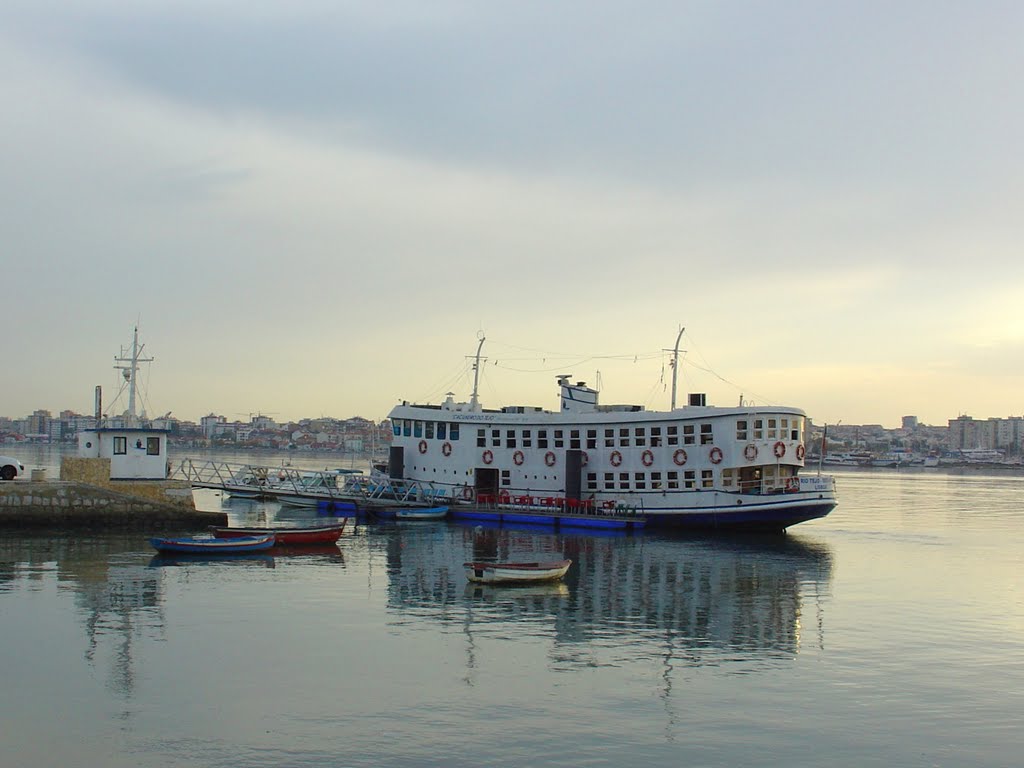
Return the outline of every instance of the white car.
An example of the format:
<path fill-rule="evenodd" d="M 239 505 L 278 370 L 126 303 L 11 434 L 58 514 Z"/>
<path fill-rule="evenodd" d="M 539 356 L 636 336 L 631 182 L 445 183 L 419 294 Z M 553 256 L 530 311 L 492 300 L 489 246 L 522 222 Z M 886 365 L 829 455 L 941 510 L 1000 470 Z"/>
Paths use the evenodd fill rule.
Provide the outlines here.
<path fill-rule="evenodd" d="M 11 457 L 0 455 L 0 480 L 7 481 L 13 480 L 16 477 L 25 473 L 25 468 L 21 461 Z"/>

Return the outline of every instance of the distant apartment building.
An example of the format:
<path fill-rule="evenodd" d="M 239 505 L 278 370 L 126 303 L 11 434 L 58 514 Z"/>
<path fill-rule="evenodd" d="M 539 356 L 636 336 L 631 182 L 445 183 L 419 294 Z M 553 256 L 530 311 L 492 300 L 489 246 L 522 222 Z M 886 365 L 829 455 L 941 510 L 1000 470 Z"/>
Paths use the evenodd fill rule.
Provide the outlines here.
<path fill-rule="evenodd" d="M 201 418 L 200 422 L 203 435 L 207 438 L 211 438 L 222 433 L 227 429 L 226 424 L 226 417 L 216 415 L 212 413 Z"/>
<path fill-rule="evenodd" d="M 1024 439 L 1024 417 L 990 418 L 983 420 L 977 420 L 972 417 L 966 415 L 949 420 L 948 445 L 951 450 L 979 449 L 1020 451 Z"/>
<path fill-rule="evenodd" d="M 904 431 L 912 431 L 917 428 L 919 424 L 917 416 L 902 416 L 901 426 Z"/>

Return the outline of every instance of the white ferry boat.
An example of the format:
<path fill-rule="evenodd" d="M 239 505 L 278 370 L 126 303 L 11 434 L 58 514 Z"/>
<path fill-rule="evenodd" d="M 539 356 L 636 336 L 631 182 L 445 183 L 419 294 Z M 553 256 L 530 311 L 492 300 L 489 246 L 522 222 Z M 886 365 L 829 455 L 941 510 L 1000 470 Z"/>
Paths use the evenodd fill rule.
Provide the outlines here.
<path fill-rule="evenodd" d="M 647 524 L 688 528 L 777 530 L 827 515 L 837 504 L 833 477 L 820 475 L 802 476 L 806 441 L 805 414 L 798 408 L 767 406 L 716 407 L 707 405 L 703 394 L 690 394 L 688 405 L 675 408 L 675 376 L 670 411 L 647 411 L 642 405 L 600 405 L 598 391 L 567 375 L 559 376 L 560 402 L 558 412 L 520 404 L 491 409 L 481 407 L 477 393 L 481 347 L 477 348 L 473 394 L 468 402 L 455 402 L 451 393 L 440 405 L 399 404 L 389 413 L 394 434 L 389 459 L 390 478 L 416 483 L 458 504 L 510 506 L 530 510 L 554 506 L 584 514 L 621 513 L 642 515 Z"/>

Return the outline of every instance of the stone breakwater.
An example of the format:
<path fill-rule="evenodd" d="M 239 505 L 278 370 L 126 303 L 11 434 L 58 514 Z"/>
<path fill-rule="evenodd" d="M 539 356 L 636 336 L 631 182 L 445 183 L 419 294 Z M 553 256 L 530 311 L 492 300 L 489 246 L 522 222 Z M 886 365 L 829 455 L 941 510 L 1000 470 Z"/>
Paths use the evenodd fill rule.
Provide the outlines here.
<path fill-rule="evenodd" d="M 138 530 L 169 530 L 202 529 L 209 525 L 227 525 L 227 516 L 223 513 L 195 511 L 189 486 L 164 481 L 127 483 L 121 488 L 104 487 L 75 481 L 62 481 L 0 483 L 0 528 L 72 528 Z"/>

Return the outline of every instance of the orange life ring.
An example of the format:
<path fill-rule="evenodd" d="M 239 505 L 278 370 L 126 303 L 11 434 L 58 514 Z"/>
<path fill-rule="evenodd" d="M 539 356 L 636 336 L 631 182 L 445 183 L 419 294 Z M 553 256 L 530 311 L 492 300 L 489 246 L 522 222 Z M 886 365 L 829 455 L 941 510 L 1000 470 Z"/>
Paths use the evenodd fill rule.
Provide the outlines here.
<path fill-rule="evenodd" d="M 686 464 L 687 460 L 687 454 L 685 450 L 679 447 L 673 454 L 673 459 L 674 463 L 678 466 L 682 466 Z"/>
<path fill-rule="evenodd" d="M 585 451 L 581 451 L 581 466 L 587 466 L 589 462 L 589 454 Z"/>
<path fill-rule="evenodd" d="M 483 462 L 488 465 L 492 463 L 493 459 L 493 452 L 488 449 L 483 452 L 482 457 Z"/>
<path fill-rule="evenodd" d="M 803 444 L 798 444 L 796 451 L 796 458 L 801 461 L 804 459 L 806 453 L 805 448 Z"/>
<path fill-rule="evenodd" d="M 467 500 L 471 500 L 473 497 L 473 491 L 470 487 L 466 486 L 462 491 L 462 495 L 463 499 Z"/>
<path fill-rule="evenodd" d="M 523 452 L 517 449 L 513 454 L 513 460 L 516 465 L 519 466 L 523 464 L 525 458 Z"/>
<path fill-rule="evenodd" d="M 556 457 L 554 453 L 549 450 L 545 455 L 544 459 L 545 463 L 548 467 L 553 467 L 556 462 Z"/>
<path fill-rule="evenodd" d="M 798 477 L 789 477 L 786 481 L 786 490 L 789 492 L 795 492 L 799 491 L 799 481 Z"/>
<path fill-rule="evenodd" d="M 447 441 L 442 444 L 442 452 L 445 457 L 451 456 L 452 451 L 452 447 L 451 443 Z"/>
<path fill-rule="evenodd" d="M 744 447 L 744 457 L 749 461 L 753 461 L 757 458 L 758 454 L 758 450 L 757 446 L 751 443 Z"/>
<path fill-rule="evenodd" d="M 428 448 L 426 440 L 420 440 L 418 445 L 418 449 L 420 454 L 425 454 Z"/>
<path fill-rule="evenodd" d="M 651 450 L 645 450 L 642 454 L 641 459 L 642 463 L 645 467 L 649 467 L 653 465 L 654 461 L 654 456 Z"/>
<path fill-rule="evenodd" d="M 622 463 L 622 455 L 618 450 L 614 450 L 610 455 L 610 462 L 612 466 L 619 467 Z"/>
<path fill-rule="evenodd" d="M 780 459 L 784 457 L 786 453 L 786 448 L 785 444 L 781 441 L 777 441 L 773 446 L 773 453 L 776 458 Z"/>
<path fill-rule="evenodd" d="M 723 452 L 719 447 L 715 446 L 710 451 L 709 455 L 710 461 L 714 464 L 719 464 L 723 459 Z"/>

